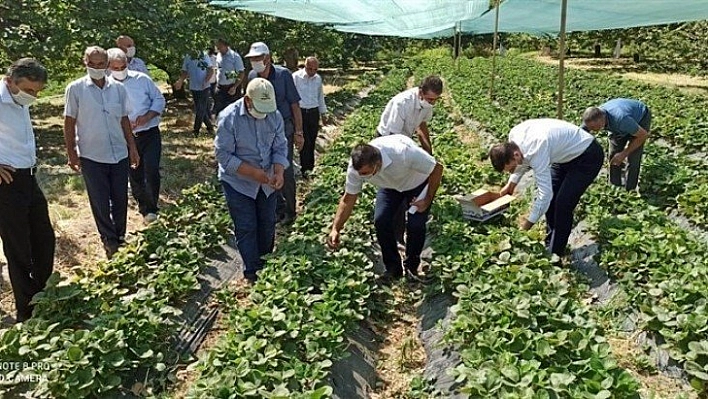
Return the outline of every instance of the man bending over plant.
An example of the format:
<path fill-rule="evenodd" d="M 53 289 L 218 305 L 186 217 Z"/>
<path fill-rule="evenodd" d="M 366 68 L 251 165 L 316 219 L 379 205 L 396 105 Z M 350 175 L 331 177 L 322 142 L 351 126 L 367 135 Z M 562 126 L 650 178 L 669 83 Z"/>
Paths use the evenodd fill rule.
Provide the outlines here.
<path fill-rule="evenodd" d="M 603 150 L 593 136 L 576 125 L 558 119 L 532 119 L 523 122 L 512 128 L 509 134 L 509 141 L 492 147 L 489 154 L 492 165 L 498 171 L 511 173 L 509 180 L 499 194 L 504 195 L 513 193 L 523 174 L 533 169 L 537 187 L 537 193 L 529 215 L 521 222 L 521 228 L 528 231 L 545 213 L 547 229 L 546 245 L 550 252 L 559 256 L 564 255 L 572 226 L 574 210 L 583 194 L 598 174 L 603 162 Z"/>
<path fill-rule="evenodd" d="M 404 203 L 413 207 L 407 221 L 406 228 L 407 235 L 404 265 L 407 274 L 410 278 L 417 279 L 421 252 L 424 245 L 429 208 L 441 182 L 443 167 L 435 158 L 416 144 L 411 138 L 401 135 L 390 135 L 374 139 L 368 144 L 360 144 L 353 149 L 347 172 L 345 191 L 340 200 L 327 242 L 328 246 L 335 249 L 340 243 L 340 233 L 352 211 L 365 180 L 379 187 L 376 199 L 374 221 L 377 236 L 386 270 L 382 278 L 386 283 L 403 276 L 402 260 L 397 248 L 393 219 L 396 212 Z"/>

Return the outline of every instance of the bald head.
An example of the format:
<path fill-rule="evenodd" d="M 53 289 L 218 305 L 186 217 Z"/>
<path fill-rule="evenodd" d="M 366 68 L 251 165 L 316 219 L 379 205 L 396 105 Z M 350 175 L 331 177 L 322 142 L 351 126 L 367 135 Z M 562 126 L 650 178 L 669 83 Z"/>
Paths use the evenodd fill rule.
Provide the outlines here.
<path fill-rule="evenodd" d="M 306 72 L 309 77 L 313 77 L 317 72 L 318 71 L 319 63 L 316 57 L 312 56 L 306 58 L 305 63 L 305 68 Z"/>

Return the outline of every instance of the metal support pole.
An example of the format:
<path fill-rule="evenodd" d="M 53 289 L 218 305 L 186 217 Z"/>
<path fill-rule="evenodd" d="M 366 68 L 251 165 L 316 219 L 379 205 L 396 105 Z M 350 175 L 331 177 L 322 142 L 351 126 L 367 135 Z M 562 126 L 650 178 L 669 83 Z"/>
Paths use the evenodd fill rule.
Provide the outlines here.
<path fill-rule="evenodd" d="M 492 98 L 494 97 L 494 87 L 496 71 L 496 59 L 498 43 L 498 38 L 499 16 L 499 10 L 500 0 L 496 0 L 495 11 L 495 24 L 493 41 L 492 64 L 492 68 L 491 75 L 489 96 Z"/>
<path fill-rule="evenodd" d="M 558 89 L 558 94 L 557 113 L 558 119 L 563 119 L 563 111 L 564 105 L 563 101 L 564 89 L 564 64 L 566 49 L 566 24 L 567 4 L 567 0 L 562 0 L 561 7 L 560 35 L 559 40 L 559 66 Z"/>

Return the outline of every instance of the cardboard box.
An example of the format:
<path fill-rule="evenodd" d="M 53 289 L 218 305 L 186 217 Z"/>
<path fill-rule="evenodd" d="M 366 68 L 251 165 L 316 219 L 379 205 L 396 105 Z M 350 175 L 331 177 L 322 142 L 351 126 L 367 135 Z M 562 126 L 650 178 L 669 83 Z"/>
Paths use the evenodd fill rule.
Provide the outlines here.
<path fill-rule="evenodd" d="M 498 193 L 487 191 L 489 190 L 479 189 L 472 193 L 464 196 L 455 196 L 462 208 L 463 215 L 466 219 L 483 222 L 492 218 L 504 212 L 509 206 L 509 205 L 516 197 L 511 195 L 499 196 Z"/>

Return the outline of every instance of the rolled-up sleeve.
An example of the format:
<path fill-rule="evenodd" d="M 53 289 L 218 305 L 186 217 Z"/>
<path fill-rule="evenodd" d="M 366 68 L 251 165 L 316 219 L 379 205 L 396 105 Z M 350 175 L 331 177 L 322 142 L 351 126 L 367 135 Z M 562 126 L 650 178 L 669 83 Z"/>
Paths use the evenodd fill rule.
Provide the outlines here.
<path fill-rule="evenodd" d="M 527 165 L 521 164 L 516 167 L 514 171 L 510 176 L 508 181 L 509 183 L 518 184 L 521 179 L 530 169 L 531 168 Z"/>
<path fill-rule="evenodd" d="M 236 175 L 238 169 L 242 163 L 242 160 L 235 155 L 235 134 L 237 134 L 233 120 L 234 119 L 230 117 L 219 118 L 215 141 L 215 155 L 220 168 L 224 170 L 227 174 Z"/>
<path fill-rule="evenodd" d="M 363 179 L 359 176 L 358 172 L 354 169 L 350 161 L 347 169 L 347 173 L 345 187 L 345 192 L 348 194 L 355 195 L 360 193 L 363 185 Z"/>
<path fill-rule="evenodd" d="M 279 164 L 283 166 L 283 168 L 288 168 L 290 164 L 287 158 L 288 148 L 287 141 L 284 130 L 284 124 L 283 119 L 280 113 L 276 111 L 276 117 L 275 126 L 276 132 L 273 144 L 272 156 L 271 160 L 273 164 Z"/>
<path fill-rule="evenodd" d="M 149 89 L 149 97 L 151 100 L 151 105 L 149 110 L 156 112 L 161 115 L 165 108 L 166 102 L 164 96 L 155 83 L 151 79 L 148 83 Z"/>

